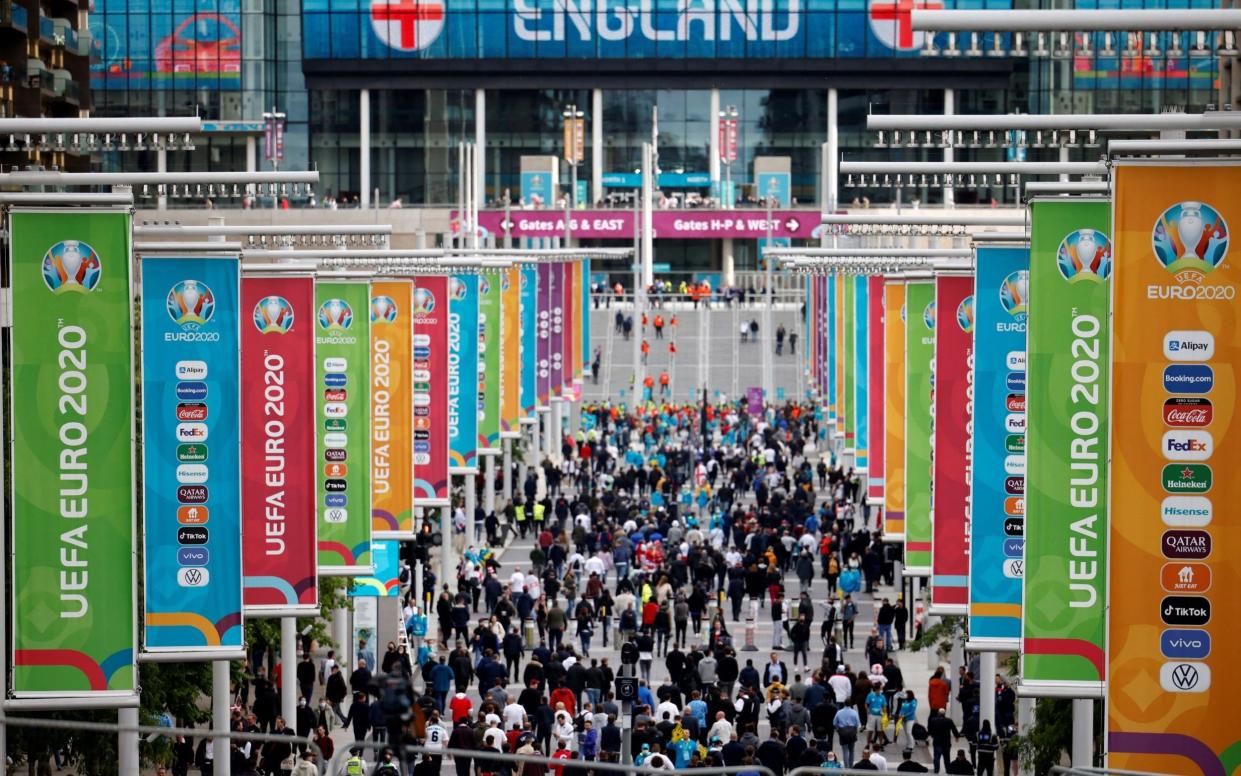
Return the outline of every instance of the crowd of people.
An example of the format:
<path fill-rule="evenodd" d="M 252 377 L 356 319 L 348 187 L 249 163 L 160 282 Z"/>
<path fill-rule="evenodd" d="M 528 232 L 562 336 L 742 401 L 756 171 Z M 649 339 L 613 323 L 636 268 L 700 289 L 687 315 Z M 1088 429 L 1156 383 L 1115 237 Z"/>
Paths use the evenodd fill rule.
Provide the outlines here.
<path fill-rule="evenodd" d="M 882 543 L 861 497 L 858 478 L 821 452 L 826 430 L 821 409 L 790 402 L 753 417 L 740 404 L 648 404 L 633 411 L 611 404 L 583 405 L 581 429 L 563 440 L 558 461 L 529 471 L 510 504 L 484 520 L 489 546 L 512 535 L 503 565 L 491 550 L 468 545 L 453 581 L 404 573 L 406 643 L 389 642 L 382 657 L 362 645 L 357 666 L 341 666 L 332 652 L 315 664 L 308 653 L 295 669 L 301 697 L 296 721 L 276 717 L 279 705 L 261 666 L 252 675 L 253 705 L 242 699 L 236 718 L 240 728 L 290 733 L 296 743 L 237 751 L 233 772 L 290 773 L 315 757 L 308 740 L 330 757 L 333 727 L 346 726 L 354 740 L 390 747 L 351 753 L 346 772 L 439 774 L 443 748 L 470 752 L 451 759 L 458 776 L 536 776 L 568 769 L 585 776 L 591 762 L 620 762 L 627 728 L 634 763 L 665 769 L 762 766 L 778 776 L 799 765 L 925 772 L 914 751 L 927 745 L 937 773 L 1012 773 L 1015 696 L 998 676 L 996 727 L 977 724 L 980 683 L 968 670 L 949 678 L 941 668 L 923 692 L 907 683 L 896 657 L 922 629 L 900 592 L 882 596 L 877 588 L 894 583 L 895 546 Z M 500 753 L 539 754 L 566 761 L 563 766 L 501 761 Z M 618 694 L 617 677 L 636 679 L 636 698 L 628 705 Z M 750 655 L 759 627 L 772 633 L 772 651 Z M 960 703 L 960 727 L 944 712 Z M 409 744 L 424 747 L 416 761 L 406 757 Z M 607 653 L 629 644 L 620 661 Z"/>

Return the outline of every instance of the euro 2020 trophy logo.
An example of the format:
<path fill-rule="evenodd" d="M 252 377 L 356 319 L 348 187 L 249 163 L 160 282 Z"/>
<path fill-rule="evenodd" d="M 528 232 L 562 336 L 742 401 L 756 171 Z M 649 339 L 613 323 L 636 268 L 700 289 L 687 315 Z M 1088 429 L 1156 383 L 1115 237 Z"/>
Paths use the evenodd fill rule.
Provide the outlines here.
<path fill-rule="evenodd" d="M 434 294 L 428 289 L 423 287 L 419 287 L 414 289 L 413 298 L 413 312 L 417 315 L 426 315 L 434 312 L 436 305 L 436 300 Z"/>
<path fill-rule="evenodd" d="M 337 298 L 326 300 L 320 307 L 318 313 L 318 322 L 320 327 L 329 332 L 334 331 L 343 332 L 351 326 L 353 319 L 353 314 L 350 306 L 345 300 Z"/>
<path fill-rule="evenodd" d="M 393 299 L 388 296 L 381 295 L 372 298 L 370 305 L 370 318 L 372 322 L 393 323 L 397 320 L 397 307 Z"/>
<path fill-rule="evenodd" d="M 1071 283 L 1084 281 L 1103 282 L 1109 277 L 1112 267 L 1112 248 L 1109 238 L 1098 230 L 1091 228 L 1083 228 L 1072 232 L 1063 238 L 1057 252 L 1057 265 L 1063 277 Z"/>
<path fill-rule="evenodd" d="M 974 308 L 974 295 L 969 295 L 963 299 L 959 304 L 956 313 L 957 323 L 964 332 L 968 333 L 973 331 L 975 315 Z"/>
<path fill-rule="evenodd" d="M 95 288 L 101 276 L 102 264 L 99 256 L 91 246 L 78 240 L 65 240 L 52 245 L 45 254 L 42 264 L 42 273 L 45 283 L 54 294 L 60 294 L 68 292 L 87 293 Z"/>
<path fill-rule="evenodd" d="M 1152 233 L 1152 247 L 1159 263 L 1180 282 L 1201 283 L 1222 261 L 1227 252 L 1229 239 L 1227 224 L 1220 213 L 1211 205 L 1195 201 L 1183 201 L 1166 209 L 1154 226 Z"/>
<path fill-rule="evenodd" d="M 284 334 L 291 330 L 294 322 L 294 310 L 286 298 L 276 295 L 272 295 L 260 300 L 254 309 L 253 318 L 254 325 L 263 334 Z"/>
<path fill-rule="evenodd" d="M 999 298 L 1003 309 L 1019 323 L 1026 320 L 1028 312 L 1027 306 L 1029 275 L 1028 270 L 1017 270 L 1006 276 L 1000 285 Z"/>
<path fill-rule="evenodd" d="M 195 327 L 204 325 L 210 320 L 214 312 L 215 303 L 212 291 L 205 283 L 194 279 L 188 279 L 177 282 L 169 291 L 166 302 L 166 309 L 171 319 L 178 325 L 184 328 L 191 326 Z"/>

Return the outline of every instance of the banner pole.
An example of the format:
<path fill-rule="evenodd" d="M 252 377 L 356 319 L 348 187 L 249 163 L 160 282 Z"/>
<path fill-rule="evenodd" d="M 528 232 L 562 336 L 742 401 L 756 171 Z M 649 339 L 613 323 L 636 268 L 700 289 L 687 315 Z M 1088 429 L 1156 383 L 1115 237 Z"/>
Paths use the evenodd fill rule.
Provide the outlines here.
<path fill-rule="evenodd" d="M 1094 700 L 1087 698 L 1073 698 L 1072 703 L 1072 739 L 1071 766 L 1076 769 L 1093 767 Z"/>
<path fill-rule="evenodd" d="M 996 729 L 994 678 L 997 672 L 997 653 L 990 651 L 979 653 L 980 663 L 979 675 L 977 680 L 981 689 L 980 696 L 980 726 L 983 721 L 990 721 L 994 733 Z"/>
<path fill-rule="evenodd" d="M 506 505 L 513 502 L 513 487 L 512 454 L 513 440 L 505 437 L 502 441 L 503 469 L 503 490 L 502 495 Z"/>
<path fill-rule="evenodd" d="M 441 527 L 440 526 L 442 540 L 440 547 L 441 554 L 440 561 L 440 577 L 439 582 L 442 589 L 449 589 L 449 581 L 452 576 L 453 566 L 451 561 L 452 547 L 452 527 L 451 508 L 448 504 L 440 507 Z M 446 643 L 449 634 L 441 634 L 441 639 Z"/>
<path fill-rule="evenodd" d="M 296 721 L 297 699 L 296 664 L 297 644 L 296 617 L 281 617 L 280 622 L 281 640 L 280 657 L 282 665 L 281 676 L 281 710 L 286 726 L 292 728 Z"/>
<path fill-rule="evenodd" d="M 474 543 L 475 525 L 475 511 L 477 504 L 477 475 L 473 473 L 463 475 L 465 523 L 464 537 L 462 550 Z M 486 460 L 490 462 L 490 456 Z"/>
<path fill-rule="evenodd" d="M 483 508 L 485 513 L 489 515 L 493 513 L 496 507 L 495 492 L 495 455 L 485 457 L 484 462 L 483 488 L 484 503 Z"/>
<path fill-rule="evenodd" d="M 118 733 L 118 773 L 139 773 L 138 734 L 137 730 L 123 730 Z M 118 708 L 118 723 L 123 728 L 136 728 L 139 723 L 139 712 L 136 706 Z"/>

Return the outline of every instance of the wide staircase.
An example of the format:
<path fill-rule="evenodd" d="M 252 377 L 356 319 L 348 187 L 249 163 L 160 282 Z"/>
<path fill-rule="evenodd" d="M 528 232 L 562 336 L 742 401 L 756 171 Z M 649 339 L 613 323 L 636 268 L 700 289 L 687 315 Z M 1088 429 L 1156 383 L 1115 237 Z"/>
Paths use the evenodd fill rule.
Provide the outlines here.
<path fill-rule="evenodd" d="M 700 400 L 705 387 L 711 400 L 744 396 L 750 387 L 762 387 L 762 348 L 773 342 L 763 330 L 763 307 L 753 304 L 725 306 L 717 302 L 708 310 L 685 302 L 670 302 L 649 314 L 651 322 L 657 312 L 665 318 L 663 339 L 657 339 L 652 325 L 648 325 L 645 337 L 651 347 L 645 371 L 656 380 L 655 398 L 660 398 L 659 377 L 666 370 L 670 376 L 669 393 L 677 401 Z M 614 323 L 617 310 L 632 315 L 632 305 L 623 303 L 591 310 L 591 359 L 598 348 L 602 355 L 597 385 L 587 376 L 582 391 L 586 401 L 629 401 L 632 397 L 631 383 L 634 372 L 634 340 L 626 340 Z M 790 353 L 790 343 L 786 337 L 782 355 L 772 355 L 775 399 L 801 397 L 806 389 L 806 352 L 800 302 L 776 303 L 771 322 L 773 332 L 781 323 L 789 333 L 797 332 L 796 353 Z M 760 324 L 759 342 L 748 336 L 742 343 L 740 326 L 753 320 Z M 639 337 L 640 320 L 636 317 L 633 337 Z M 668 343 L 675 342 L 677 350 L 674 356 L 669 352 Z M 669 324 L 674 314 L 678 320 L 675 328 Z"/>

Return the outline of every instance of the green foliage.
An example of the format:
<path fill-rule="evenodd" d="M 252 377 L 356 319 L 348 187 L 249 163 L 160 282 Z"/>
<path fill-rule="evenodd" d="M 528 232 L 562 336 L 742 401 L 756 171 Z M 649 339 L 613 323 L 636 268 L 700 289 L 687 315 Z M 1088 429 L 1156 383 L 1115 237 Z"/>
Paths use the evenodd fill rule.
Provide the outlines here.
<path fill-rule="evenodd" d="M 965 618 L 960 616 L 946 616 L 941 618 L 939 622 L 923 631 L 922 635 L 910 642 L 910 648 L 915 651 L 934 646 L 940 658 L 947 659 L 954 645 L 963 642 L 968 636 Z"/>
<path fill-rule="evenodd" d="M 1070 699 L 1044 698 L 1036 702 L 1034 723 L 1025 734 L 1017 738 L 1022 764 L 1036 773 L 1049 773 L 1052 767 L 1060 765 L 1063 753 L 1072 747 L 1072 703 Z"/>

